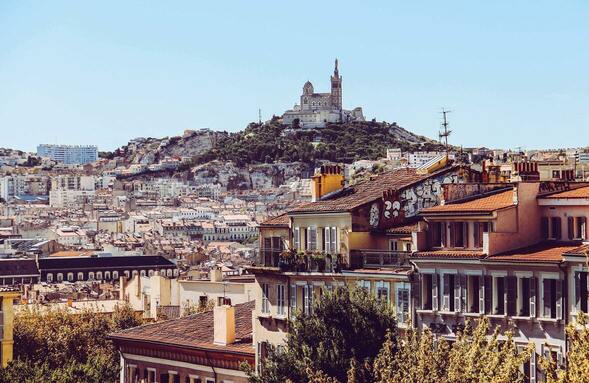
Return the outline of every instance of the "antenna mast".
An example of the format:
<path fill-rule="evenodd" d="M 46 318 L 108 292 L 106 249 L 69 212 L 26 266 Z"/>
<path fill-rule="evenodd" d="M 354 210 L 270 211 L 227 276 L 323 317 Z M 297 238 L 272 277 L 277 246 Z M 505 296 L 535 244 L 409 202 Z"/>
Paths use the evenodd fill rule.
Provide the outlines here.
<path fill-rule="evenodd" d="M 259 117 L 258 115 L 259 119 L 259 124 L 263 123 L 262 122 L 261 119 L 262 121 L 261 113 L 261 109 L 260 107 L 258 111 Z"/>
<path fill-rule="evenodd" d="M 442 109 L 443 120 L 442 125 L 443 129 L 444 130 L 439 132 L 439 139 L 441 143 L 443 138 L 446 151 L 447 155 L 448 153 L 448 138 L 452 132 L 452 131 L 448 129 L 449 124 L 447 120 L 447 114 L 452 112 L 443 108 Z"/>

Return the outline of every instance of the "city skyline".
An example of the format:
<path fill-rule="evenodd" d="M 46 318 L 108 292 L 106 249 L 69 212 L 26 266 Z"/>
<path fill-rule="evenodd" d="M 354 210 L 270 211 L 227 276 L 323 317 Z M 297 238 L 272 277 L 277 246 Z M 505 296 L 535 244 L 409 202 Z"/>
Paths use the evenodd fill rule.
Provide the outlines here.
<path fill-rule="evenodd" d="M 507 148 L 556 148 L 588 145 L 577 137 L 589 128 L 586 90 L 589 84 L 584 72 L 589 56 L 582 47 L 589 33 L 583 25 L 588 5 L 577 1 L 556 7 L 547 2 L 497 3 L 487 7 L 466 3 L 417 5 L 378 3 L 361 8 L 345 2 L 284 7 L 273 3 L 247 4 L 194 4 L 180 1 L 173 6 L 103 3 L 95 6 L 57 2 L 49 4 L 5 2 L 0 5 L 0 128 L 3 138 L 1 146 L 33 151 L 37 144 L 94 144 L 101 150 L 112 150 L 139 136 L 161 137 L 179 135 L 186 129 L 242 130 L 250 121 L 257 121 L 260 108 L 264 120 L 293 107 L 305 81 L 310 80 L 319 89 L 327 88 L 334 57 L 339 58 L 343 85 L 343 107 L 363 106 L 366 118 L 395 122 L 409 131 L 437 139 L 443 106 L 453 110 L 450 119 L 453 145 Z"/>

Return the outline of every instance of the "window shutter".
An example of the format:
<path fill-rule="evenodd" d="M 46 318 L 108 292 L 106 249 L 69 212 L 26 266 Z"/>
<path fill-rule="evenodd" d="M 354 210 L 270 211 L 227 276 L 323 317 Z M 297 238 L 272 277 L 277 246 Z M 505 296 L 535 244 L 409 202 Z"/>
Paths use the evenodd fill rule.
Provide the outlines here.
<path fill-rule="evenodd" d="M 461 302 L 460 311 L 464 312 L 468 312 L 467 303 L 467 280 L 466 275 L 462 274 L 460 276 L 461 296 Z"/>
<path fill-rule="evenodd" d="M 550 305 L 551 297 L 550 280 L 548 279 L 543 279 L 543 290 L 542 294 L 543 306 L 543 316 L 549 318 L 551 317 L 551 303 Z"/>
<path fill-rule="evenodd" d="M 536 301 L 537 297 L 536 288 L 536 278 L 531 277 L 533 278 L 529 278 L 530 295 L 529 308 L 529 314 L 532 318 L 536 316 Z"/>
<path fill-rule="evenodd" d="M 439 294 L 438 279 L 438 275 L 436 274 L 432 274 L 432 310 L 436 312 L 439 308 L 439 297 L 438 299 Z"/>
<path fill-rule="evenodd" d="M 329 227 L 325 227 L 327 228 L 324 228 L 324 248 L 323 248 L 326 253 L 330 254 L 332 253 L 330 236 L 331 232 L 330 228 Z"/>
<path fill-rule="evenodd" d="M 573 217 L 569 217 L 567 218 L 568 234 L 568 239 L 571 240 L 574 238 L 574 230 L 575 232 L 574 223 L 574 219 Z"/>
<path fill-rule="evenodd" d="M 293 237 L 293 241 L 294 249 L 298 251 L 300 248 L 300 230 L 298 227 L 294 229 Z"/>
<path fill-rule="evenodd" d="M 541 220 L 541 227 L 542 239 L 546 239 L 549 238 L 549 222 L 547 217 L 542 217 Z"/>
<path fill-rule="evenodd" d="M 555 287 L 556 287 L 555 291 L 556 297 L 556 319 L 562 319 L 563 317 L 563 307 L 562 303 L 563 299 L 562 294 L 562 287 L 563 281 L 561 280 L 556 280 Z"/>
<path fill-rule="evenodd" d="M 575 272 L 574 274 L 575 294 L 575 312 L 580 312 L 581 310 L 581 273 L 579 272 Z"/>
<path fill-rule="evenodd" d="M 461 282 L 460 275 L 456 274 L 455 276 L 454 274 L 454 287 L 453 285 L 454 293 L 454 311 L 457 312 L 461 311 L 461 305 L 460 307 L 461 299 Z"/>
<path fill-rule="evenodd" d="M 517 301 L 517 277 L 513 276 L 507 276 L 506 279 L 506 291 L 505 295 L 506 297 L 506 314 L 512 316 L 516 315 Z"/>
<path fill-rule="evenodd" d="M 332 227 L 331 229 L 331 233 L 330 237 L 331 241 L 331 250 L 333 254 L 334 254 L 338 253 L 338 249 L 337 242 L 338 238 L 337 231 L 337 227 Z"/>
<path fill-rule="evenodd" d="M 414 303 L 414 307 L 422 307 L 421 302 L 421 275 L 418 274 L 416 280 L 414 280 L 411 284 L 411 295 Z"/>
<path fill-rule="evenodd" d="M 493 310 L 492 304 L 493 300 L 492 281 L 492 276 L 488 275 L 484 276 L 484 287 L 485 295 L 484 293 L 485 305 L 484 303 L 485 309 L 485 313 L 487 314 L 491 314 Z"/>
<path fill-rule="evenodd" d="M 481 276 L 477 277 L 479 278 L 479 313 L 484 315 L 485 311 L 485 286 L 484 279 L 485 277 L 481 275 Z"/>
<path fill-rule="evenodd" d="M 534 350 L 531 355 L 530 360 L 530 372 L 529 370 L 530 383 L 536 383 L 537 370 L 536 365 L 536 354 L 535 350 Z"/>
<path fill-rule="evenodd" d="M 450 300 L 449 293 L 450 286 L 449 283 L 449 275 L 447 274 L 443 274 L 442 277 L 443 284 L 442 301 L 442 311 L 448 311 L 450 306 L 450 305 L 449 298 Z"/>
<path fill-rule="evenodd" d="M 579 217 L 578 220 L 580 220 L 580 232 L 579 236 L 584 240 L 587 239 L 587 232 L 586 217 Z"/>

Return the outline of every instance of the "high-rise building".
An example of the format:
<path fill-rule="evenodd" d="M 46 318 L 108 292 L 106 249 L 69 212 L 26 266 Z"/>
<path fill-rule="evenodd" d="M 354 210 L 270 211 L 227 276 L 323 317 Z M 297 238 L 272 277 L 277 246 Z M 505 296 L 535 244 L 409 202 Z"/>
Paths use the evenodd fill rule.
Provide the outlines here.
<path fill-rule="evenodd" d="M 91 163 L 97 161 L 98 155 L 97 147 L 92 145 L 83 146 L 79 145 L 64 145 L 40 144 L 37 148 L 37 156 L 46 157 L 65 164 L 72 164 L 74 165 Z"/>

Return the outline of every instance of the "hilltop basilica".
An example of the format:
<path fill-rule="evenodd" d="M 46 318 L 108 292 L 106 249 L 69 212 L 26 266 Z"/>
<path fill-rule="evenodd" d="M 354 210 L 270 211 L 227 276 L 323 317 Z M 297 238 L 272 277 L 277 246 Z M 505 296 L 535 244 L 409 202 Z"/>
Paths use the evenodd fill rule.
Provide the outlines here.
<path fill-rule="evenodd" d="M 334 72 L 331 78 L 331 93 L 315 93 L 312 83 L 308 81 L 303 85 L 303 93 L 300 97 L 300 105 L 296 104 L 291 110 L 286 111 L 283 115 L 283 124 L 291 126 L 295 125 L 297 120 L 300 127 L 307 128 L 312 128 L 323 127 L 329 122 L 365 121 L 361 107 L 357 107 L 352 110 L 344 110 L 342 107 L 342 78 L 339 74 L 338 67 L 338 61 L 336 58 Z"/>

